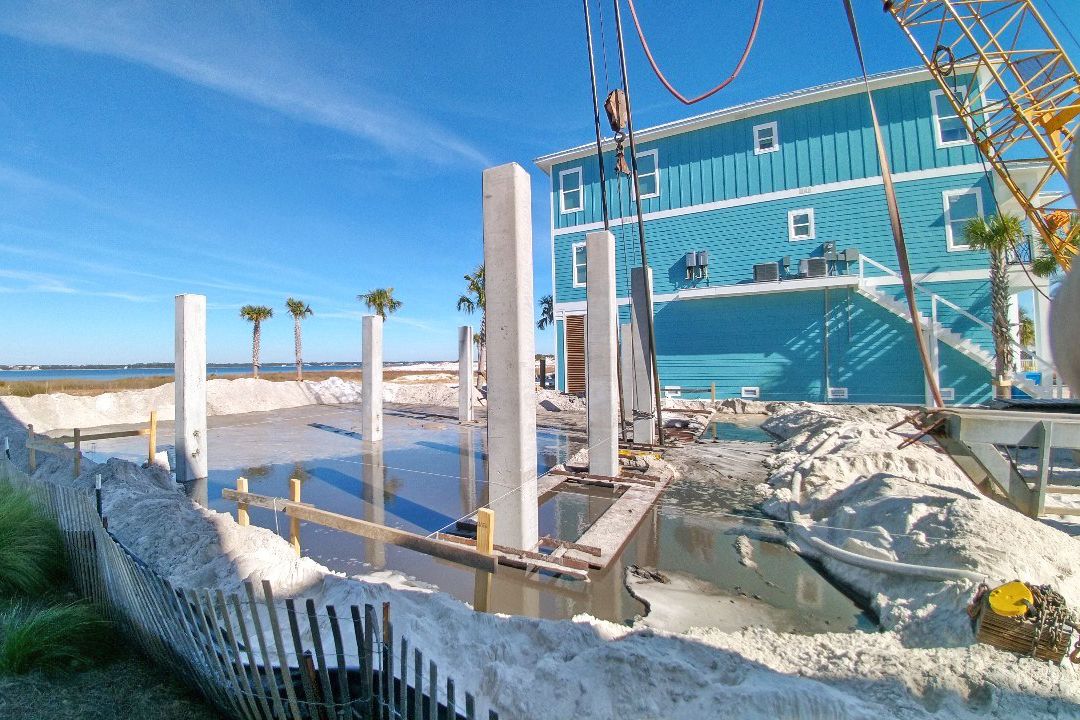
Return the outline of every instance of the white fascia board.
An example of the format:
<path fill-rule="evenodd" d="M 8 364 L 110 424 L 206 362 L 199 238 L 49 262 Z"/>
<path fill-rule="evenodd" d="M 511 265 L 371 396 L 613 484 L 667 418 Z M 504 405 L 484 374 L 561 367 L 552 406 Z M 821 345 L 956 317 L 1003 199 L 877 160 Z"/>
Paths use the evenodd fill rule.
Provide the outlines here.
<path fill-rule="evenodd" d="M 883 180 L 880 175 L 867 178 L 837 182 L 766 193 L 699 204 L 659 211 L 643 213 L 643 220 L 648 221 L 759 203 L 883 185 Z M 983 173 L 982 164 L 970 164 L 894 174 L 893 180 L 898 183 L 976 173 Z M 603 222 L 594 222 L 585 224 L 553 229 L 554 234 L 559 235 L 592 231 L 603 228 Z M 636 215 L 632 215 L 622 218 L 613 218 L 610 223 L 612 227 L 636 223 Z"/>

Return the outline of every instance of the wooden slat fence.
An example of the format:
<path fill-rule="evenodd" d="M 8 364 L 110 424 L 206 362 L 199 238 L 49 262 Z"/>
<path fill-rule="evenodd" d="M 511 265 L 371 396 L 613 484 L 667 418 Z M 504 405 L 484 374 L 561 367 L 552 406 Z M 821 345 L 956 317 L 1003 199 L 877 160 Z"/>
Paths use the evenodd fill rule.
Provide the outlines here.
<path fill-rule="evenodd" d="M 394 631 L 390 606 L 317 606 L 312 599 L 276 599 L 267 581 L 258 588 L 247 582 L 241 595 L 215 589 L 175 587 L 126 548 L 108 529 L 98 512 L 96 492 L 49 482 L 34 481 L 6 458 L 0 457 L 0 480 L 30 491 L 60 527 L 73 581 L 83 595 L 97 603 L 139 648 L 163 666 L 195 686 L 209 701 L 230 717 L 246 720 L 343 720 L 347 719 L 472 720 L 477 717 L 475 696 L 466 692 L 460 699 L 451 676 L 440 682 L 437 665 Z M 487 718 L 497 720 L 497 712 L 489 709 Z"/>

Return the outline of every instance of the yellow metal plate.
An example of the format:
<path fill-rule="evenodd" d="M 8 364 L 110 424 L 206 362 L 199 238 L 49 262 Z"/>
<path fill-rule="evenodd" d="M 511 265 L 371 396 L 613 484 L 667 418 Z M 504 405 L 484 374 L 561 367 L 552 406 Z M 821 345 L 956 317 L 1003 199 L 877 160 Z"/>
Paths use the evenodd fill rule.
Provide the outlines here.
<path fill-rule="evenodd" d="M 1028 608 L 1033 602 L 1033 596 L 1027 585 L 1019 581 L 1012 581 L 994 589 L 989 593 L 988 602 L 990 607 L 996 614 L 1007 617 L 1020 617 L 1026 614 Z"/>

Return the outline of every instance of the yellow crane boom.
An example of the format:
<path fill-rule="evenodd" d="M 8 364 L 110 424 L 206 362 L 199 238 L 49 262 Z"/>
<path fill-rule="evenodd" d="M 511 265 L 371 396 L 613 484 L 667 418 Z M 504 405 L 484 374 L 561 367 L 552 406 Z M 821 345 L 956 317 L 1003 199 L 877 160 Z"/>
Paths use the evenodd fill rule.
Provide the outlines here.
<path fill-rule="evenodd" d="M 1080 127 L 1080 74 L 1031 0 L 893 0 L 884 6 L 910 40 L 986 160 L 1018 202 L 1035 230 L 1040 234 L 1063 269 L 1068 270 L 1080 237 L 1080 223 L 1062 226 L 1059 213 L 1051 213 L 1044 189 L 1051 180 L 1067 178 L 1066 162 Z M 1049 161 L 1035 183 L 1021 182 L 1011 172 L 1006 156 L 1021 152 L 1035 153 L 1033 159 Z M 968 78 L 965 85 L 958 87 L 955 73 L 960 67 Z"/>

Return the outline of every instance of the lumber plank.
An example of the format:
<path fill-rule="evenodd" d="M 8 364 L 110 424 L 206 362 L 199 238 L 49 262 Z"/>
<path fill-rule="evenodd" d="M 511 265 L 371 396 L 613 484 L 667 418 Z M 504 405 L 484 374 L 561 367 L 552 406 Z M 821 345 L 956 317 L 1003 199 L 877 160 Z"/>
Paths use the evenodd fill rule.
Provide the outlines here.
<path fill-rule="evenodd" d="M 556 548 L 561 547 L 575 550 L 598 557 L 603 553 L 599 547 L 581 544 L 546 536 L 540 537 L 539 544 L 542 546 Z"/>

